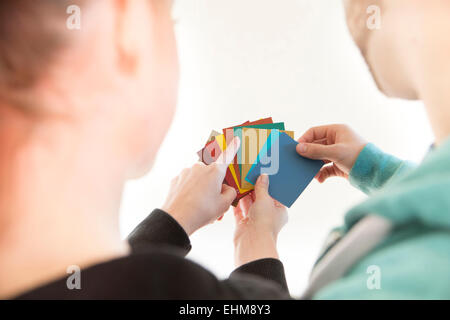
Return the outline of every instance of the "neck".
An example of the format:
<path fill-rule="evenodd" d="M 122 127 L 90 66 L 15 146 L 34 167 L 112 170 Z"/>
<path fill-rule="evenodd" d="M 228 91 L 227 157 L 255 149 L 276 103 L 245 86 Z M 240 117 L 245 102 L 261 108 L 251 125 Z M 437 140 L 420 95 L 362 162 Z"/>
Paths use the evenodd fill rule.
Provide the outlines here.
<path fill-rule="evenodd" d="M 447 58 L 433 56 L 429 56 L 424 63 L 426 67 L 424 73 L 422 85 L 419 91 L 419 96 L 425 105 L 427 112 L 436 141 L 436 146 L 441 144 L 450 137 L 450 63 Z M 442 52 L 450 52 L 450 44 L 446 49 L 442 48 Z"/>
<path fill-rule="evenodd" d="M 11 121 L 8 116 L 8 123 L 0 122 L 1 146 L 6 145 L 6 151 L 0 157 L 0 297 L 11 297 L 52 280 L 66 275 L 68 266 L 76 265 L 81 268 L 127 254 L 128 246 L 120 238 L 118 216 L 120 201 L 124 180 L 121 171 L 108 165 L 107 157 L 97 156 L 100 144 L 95 143 L 96 133 L 88 129 L 67 130 L 67 126 L 54 125 L 50 123 L 37 127 L 25 134 L 24 121 Z"/>
<path fill-rule="evenodd" d="M 430 6 L 416 22 L 416 29 L 408 31 L 415 37 L 405 37 L 408 41 L 403 43 L 403 58 L 412 57 L 410 65 L 411 72 L 417 97 L 424 102 L 427 112 L 436 140 L 436 145 L 439 145 L 450 137 L 450 63 L 448 56 L 450 49 L 450 40 L 448 37 L 448 31 L 450 31 L 450 22 L 448 18 L 448 11 L 441 8 L 441 2 L 438 6 L 434 2 L 434 7 Z M 411 24 L 403 23 L 408 28 Z"/>

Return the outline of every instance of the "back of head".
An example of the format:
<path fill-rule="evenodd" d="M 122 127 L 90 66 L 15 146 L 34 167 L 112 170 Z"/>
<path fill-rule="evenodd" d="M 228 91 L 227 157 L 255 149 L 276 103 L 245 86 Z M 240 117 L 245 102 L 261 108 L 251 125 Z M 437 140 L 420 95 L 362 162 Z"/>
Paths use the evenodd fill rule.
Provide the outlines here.
<path fill-rule="evenodd" d="M 430 72 L 430 79 L 426 80 L 427 75 L 424 74 L 425 65 L 435 64 L 431 67 L 439 71 L 442 66 L 443 61 L 447 61 L 449 53 L 442 49 L 448 46 L 448 32 L 450 28 L 450 2 L 439 0 L 393 0 L 344 0 L 349 29 L 352 36 L 367 62 L 380 90 L 388 96 L 409 99 L 424 99 L 423 88 L 428 85 L 424 84 L 435 76 Z"/>
<path fill-rule="evenodd" d="M 123 0 L 119 1 L 101 0 L 9 0 L 0 2 L 0 121 L 3 117 L 3 126 L 12 119 L 11 114 L 27 119 L 29 125 L 35 127 L 40 119 L 70 119 L 70 125 L 64 125 L 74 135 L 92 132 L 84 138 L 84 142 L 104 146 L 95 150 L 103 156 L 116 159 L 124 158 L 131 168 L 129 176 L 139 176 L 148 170 L 171 121 L 175 105 L 178 73 L 175 42 L 171 17 L 171 0 Z M 76 5 L 81 11 L 81 28 L 77 30 L 68 29 L 68 22 L 75 13 L 69 10 Z M 8 130 L 23 130 L 8 124 Z M 44 129 L 49 130 L 48 120 Z"/>
<path fill-rule="evenodd" d="M 32 88 L 49 68 L 58 50 L 68 42 L 67 33 L 63 34 L 67 15 L 66 11 L 68 6 L 72 4 L 82 5 L 83 0 L 14 0 L 14 1 L 0 1 L 0 101 L 14 104 L 19 107 L 26 107 L 24 96 L 27 90 Z"/>

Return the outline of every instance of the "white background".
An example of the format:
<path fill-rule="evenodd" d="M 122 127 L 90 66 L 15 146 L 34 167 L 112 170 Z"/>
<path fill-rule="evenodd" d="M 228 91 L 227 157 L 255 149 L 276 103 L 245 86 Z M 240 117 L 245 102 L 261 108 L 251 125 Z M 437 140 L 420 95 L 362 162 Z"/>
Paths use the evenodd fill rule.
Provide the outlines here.
<path fill-rule="evenodd" d="M 343 12 L 340 0 L 177 0 L 174 11 L 181 64 L 181 83 L 178 111 L 171 129 L 160 151 L 152 172 L 142 179 L 128 183 L 126 188 L 122 207 L 121 226 L 124 237 L 154 208 L 162 204 L 167 193 L 170 180 L 184 168 L 190 166 L 197 160 L 196 153 L 203 145 L 211 130 L 217 130 L 246 121 L 272 116 L 275 121 L 285 121 L 287 129 L 296 131 L 296 138 L 311 126 L 333 123 L 347 123 L 367 139 L 375 143 L 386 151 L 419 162 L 432 142 L 432 135 L 421 103 L 387 99 L 378 92 L 359 52 L 352 42 L 345 25 Z M 285 266 L 289 286 L 292 294 L 298 296 L 307 283 L 308 275 L 324 239 L 331 227 L 341 224 L 345 212 L 353 205 L 364 199 L 364 195 L 353 188 L 344 180 L 332 179 L 322 186 L 314 181 L 289 211 L 290 221 L 279 237 L 279 252 Z M 193 250 L 188 257 L 206 267 L 221 278 L 227 277 L 234 267 L 232 242 L 234 221 L 230 211 L 223 221 L 204 228 L 192 237 Z"/>

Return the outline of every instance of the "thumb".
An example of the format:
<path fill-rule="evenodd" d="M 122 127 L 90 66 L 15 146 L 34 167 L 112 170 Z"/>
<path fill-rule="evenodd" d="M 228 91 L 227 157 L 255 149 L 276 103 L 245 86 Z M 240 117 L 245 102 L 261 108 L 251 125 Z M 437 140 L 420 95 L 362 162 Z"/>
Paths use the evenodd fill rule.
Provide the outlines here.
<path fill-rule="evenodd" d="M 262 174 L 258 179 L 255 186 L 255 201 L 269 196 L 268 190 L 269 186 L 269 178 L 267 174 Z"/>
<path fill-rule="evenodd" d="M 223 206 L 227 208 L 228 209 L 236 198 L 237 197 L 237 193 L 235 189 L 232 187 L 227 185 L 223 185 L 221 195 Z"/>
<path fill-rule="evenodd" d="M 317 160 L 328 160 L 333 161 L 339 157 L 339 146 L 335 144 L 333 145 L 327 145 L 311 143 L 299 143 L 296 148 L 297 153 L 304 157 Z"/>

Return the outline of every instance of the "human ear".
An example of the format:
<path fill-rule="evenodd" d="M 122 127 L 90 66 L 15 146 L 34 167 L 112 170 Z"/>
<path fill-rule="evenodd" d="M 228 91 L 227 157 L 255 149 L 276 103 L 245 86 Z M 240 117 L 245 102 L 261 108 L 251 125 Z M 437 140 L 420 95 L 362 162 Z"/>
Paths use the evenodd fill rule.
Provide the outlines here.
<path fill-rule="evenodd" d="M 148 25 L 144 24 L 150 17 L 145 15 L 150 9 L 146 4 L 147 0 L 114 0 L 114 4 L 116 17 L 115 21 L 115 31 L 114 40 L 117 53 L 117 62 L 119 70 L 129 76 L 136 74 L 139 66 L 141 55 L 143 51 L 143 40 L 142 33 Z"/>

